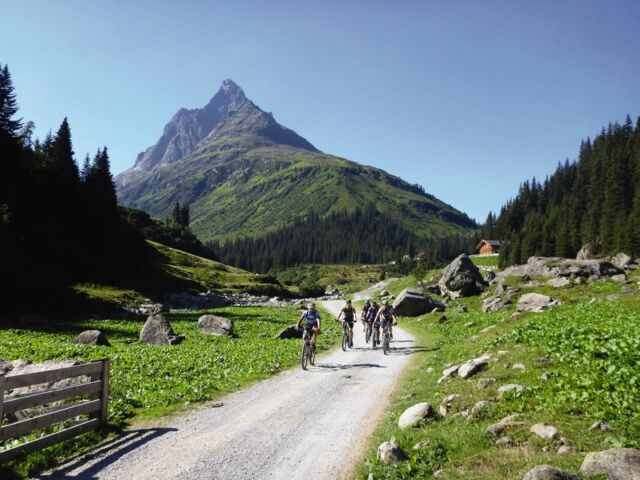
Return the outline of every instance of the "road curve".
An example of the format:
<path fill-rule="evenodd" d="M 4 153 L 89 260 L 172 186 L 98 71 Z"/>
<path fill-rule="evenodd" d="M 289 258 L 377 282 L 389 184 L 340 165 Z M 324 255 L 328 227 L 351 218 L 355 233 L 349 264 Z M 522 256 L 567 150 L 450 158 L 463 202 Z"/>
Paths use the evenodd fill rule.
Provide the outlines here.
<path fill-rule="evenodd" d="M 315 366 L 306 371 L 294 368 L 224 398 L 222 408 L 205 407 L 177 417 L 171 417 L 156 428 L 128 431 L 116 441 L 37 478 L 54 480 L 69 479 L 147 480 L 174 479 L 186 480 L 213 479 L 312 479 L 316 480 L 350 478 L 354 464 L 361 458 L 367 437 L 371 434 L 387 402 L 397 377 L 408 363 L 415 346 L 413 338 L 399 327 L 395 329 L 391 353 L 385 357 L 380 349 L 373 351 L 365 343 L 361 327 L 356 327 L 353 349 L 346 352 L 337 350 L 317 358 Z M 344 304 L 340 301 L 326 301 L 323 306 L 336 315 Z"/>

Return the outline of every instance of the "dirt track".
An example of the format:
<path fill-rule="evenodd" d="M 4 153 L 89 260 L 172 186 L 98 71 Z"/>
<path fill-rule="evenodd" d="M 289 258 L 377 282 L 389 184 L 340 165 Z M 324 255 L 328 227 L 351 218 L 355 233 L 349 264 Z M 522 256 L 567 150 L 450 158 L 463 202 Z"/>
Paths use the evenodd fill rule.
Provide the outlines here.
<path fill-rule="evenodd" d="M 204 479 L 341 479 L 350 477 L 352 465 L 361 457 L 365 441 L 374 429 L 398 375 L 407 364 L 414 346 L 414 338 L 399 328 L 395 329 L 390 355 L 384 356 L 381 350 L 372 351 L 365 343 L 361 327 L 356 327 L 354 348 L 346 352 L 339 350 L 317 358 L 315 366 L 305 372 L 297 367 L 224 398 L 221 408 L 202 408 L 185 415 L 171 418 L 156 428 L 129 432 L 115 443 L 38 478 L 57 479 L 111 479 L 115 480 Z M 322 305 L 336 315 L 344 302 L 327 301 Z"/>

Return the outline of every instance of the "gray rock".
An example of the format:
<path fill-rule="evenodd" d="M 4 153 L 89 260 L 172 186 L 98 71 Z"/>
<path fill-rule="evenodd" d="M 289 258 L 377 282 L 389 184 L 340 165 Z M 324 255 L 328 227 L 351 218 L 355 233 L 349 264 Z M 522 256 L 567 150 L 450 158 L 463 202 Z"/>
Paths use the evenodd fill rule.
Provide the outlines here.
<path fill-rule="evenodd" d="M 520 265 L 509 267 L 498 274 L 495 281 L 498 283 L 503 282 L 509 277 L 533 278 L 536 277 L 548 278 L 567 277 L 609 277 L 623 272 L 622 270 L 606 260 L 600 259 L 580 260 L 566 259 L 558 257 L 530 257 L 525 265 Z"/>
<path fill-rule="evenodd" d="M 460 313 L 467 313 L 468 311 L 468 307 L 465 305 L 460 305 L 459 307 L 458 305 L 457 312 Z"/>
<path fill-rule="evenodd" d="M 498 446 L 512 446 L 515 442 L 509 437 L 507 435 L 496 440 L 495 444 Z"/>
<path fill-rule="evenodd" d="M 621 252 L 616 255 L 611 260 L 612 264 L 621 269 L 624 269 L 628 267 L 633 261 L 632 257 L 622 252 Z"/>
<path fill-rule="evenodd" d="M 197 327 L 200 332 L 204 334 L 220 336 L 228 336 L 230 337 L 234 335 L 234 325 L 233 320 L 214 315 L 204 315 L 199 318 Z"/>
<path fill-rule="evenodd" d="M 559 438 L 559 432 L 556 427 L 542 423 L 538 423 L 530 427 L 530 432 L 534 433 L 537 436 L 544 439 L 549 439 L 554 440 Z"/>
<path fill-rule="evenodd" d="M 612 301 L 616 301 L 620 299 L 620 295 L 616 294 L 611 294 L 606 296 L 607 300 Z"/>
<path fill-rule="evenodd" d="M 411 428 L 432 415 L 433 410 L 430 404 L 426 402 L 421 402 L 410 407 L 403 412 L 398 421 L 398 427 L 401 429 Z"/>
<path fill-rule="evenodd" d="M 495 325 L 491 325 L 487 327 L 486 327 L 478 332 L 482 334 L 486 333 L 490 332 L 490 331 L 495 329 L 496 327 Z"/>
<path fill-rule="evenodd" d="M 606 476 L 609 480 L 640 480 L 640 450 L 631 448 L 616 448 L 598 452 L 588 453 L 585 458 L 581 466 L 580 472 L 584 475 L 588 477 L 600 475 Z"/>
<path fill-rule="evenodd" d="M 488 365 L 489 357 L 480 357 L 478 358 L 472 359 L 460 366 L 457 373 L 459 377 L 465 379 L 469 378 L 484 369 Z"/>
<path fill-rule="evenodd" d="M 469 420 L 478 418 L 482 417 L 483 413 L 491 406 L 493 405 L 493 402 L 483 400 L 474 404 L 472 408 L 470 409 L 468 417 Z"/>
<path fill-rule="evenodd" d="M 445 471 L 442 469 L 438 469 L 440 470 L 436 470 L 433 474 L 433 477 L 438 478 L 444 478 L 445 476 Z"/>
<path fill-rule="evenodd" d="M 442 401 L 438 411 L 439 411 L 440 415 L 445 416 L 448 414 L 451 409 L 452 403 L 459 399 L 462 396 L 458 394 L 451 394 L 447 396 L 442 400 Z"/>
<path fill-rule="evenodd" d="M 627 281 L 627 277 L 626 274 L 622 273 L 620 274 L 614 275 L 610 277 L 610 280 L 615 282 L 618 283 L 624 283 Z"/>
<path fill-rule="evenodd" d="M 574 452 L 574 447 L 569 445 L 563 445 L 558 448 L 557 453 L 559 455 L 564 455 L 569 454 Z"/>
<path fill-rule="evenodd" d="M 571 282 L 568 278 L 564 277 L 556 277 L 558 278 L 553 278 L 549 280 L 548 280 L 546 284 L 553 287 L 560 288 L 568 286 L 572 283 Z"/>
<path fill-rule="evenodd" d="M 437 382 L 437 383 L 441 383 L 449 379 L 454 377 L 457 373 L 459 368 L 460 368 L 460 365 L 453 365 L 453 366 L 446 368 L 443 372 L 443 373 L 441 377 Z"/>
<path fill-rule="evenodd" d="M 475 322 L 468 322 L 464 324 L 465 329 L 466 328 L 469 328 L 474 326 L 476 325 Z"/>
<path fill-rule="evenodd" d="M 519 417 L 519 414 L 514 414 L 501 419 L 499 422 L 489 425 L 486 429 L 487 432 L 492 434 L 499 435 L 508 429 L 521 428 L 525 426 L 524 422 L 515 420 Z"/>
<path fill-rule="evenodd" d="M 538 379 L 544 382 L 546 382 L 549 380 L 550 376 L 551 375 L 547 372 L 544 372 L 543 374 L 538 377 Z"/>
<path fill-rule="evenodd" d="M 461 254 L 448 265 L 444 270 L 438 284 L 443 294 L 447 294 L 452 298 L 465 297 L 467 296 L 478 295 L 484 291 L 488 285 L 477 267 L 469 258 L 466 254 Z"/>
<path fill-rule="evenodd" d="M 594 430 L 609 431 L 610 429 L 609 424 L 602 420 L 597 420 L 591 425 L 589 429 L 590 431 Z"/>
<path fill-rule="evenodd" d="M 302 329 L 296 330 L 296 325 L 292 325 L 285 328 L 278 333 L 275 337 L 275 339 L 301 339 L 303 335 Z"/>
<path fill-rule="evenodd" d="M 386 441 L 379 445 L 377 452 L 377 457 L 381 462 L 386 463 L 394 463 L 406 460 L 408 458 L 404 451 L 396 444 L 391 442 Z"/>
<path fill-rule="evenodd" d="M 537 293 L 528 293 L 523 295 L 522 295 L 518 301 L 517 306 L 517 311 L 539 312 L 557 303 L 557 302 L 552 299 L 549 296 Z"/>
<path fill-rule="evenodd" d="M 592 243 L 584 244 L 577 254 L 576 257 L 577 260 L 590 260 L 596 258 L 596 249 Z"/>
<path fill-rule="evenodd" d="M 515 370 L 525 371 L 526 370 L 526 366 L 522 363 L 515 363 L 511 368 Z"/>
<path fill-rule="evenodd" d="M 506 393 L 515 392 L 520 392 L 524 390 L 524 386 L 519 384 L 508 384 L 503 386 L 499 387 L 498 392 L 499 397 L 503 397 Z"/>
<path fill-rule="evenodd" d="M 407 288 L 400 293 L 394 302 L 393 306 L 396 315 L 407 316 L 418 316 L 432 311 L 436 309 L 443 312 L 446 307 L 443 304 L 423 294 L 417 290 Z"/>
<path fill-rule="evenodd" d="M 495 384 L 495 379 L 493 378 L 484 378 L 477 381 L 476 386 L 479 389 L 484 389 L 488 388 L 494 384 Z"/>
<path fill-rule="evenodd" d="M 111 346 L 107 338 L 104 333 L 99 330 L 87 330 L 82 332 L 78 335 L 74 341 L 74 343 L 79 344 L 91 345 L 102 346 Z"/>
<path fill-rule="evenodd" d="M 414 445 L 412 449 L 415 450 L 421 450 L 427 448 L 431 445 L 431 441 L 429 440 L 422 440 Z"/>
<path fill-rule="evenodd" d="M 540 465 L 527 472 L 523 478 L 523 480 L 579 480 L 578 476 L 569 472 L 547 465 Z"/>
<path fill-rule="evenodd" d="M 155 313 L 148 317 L 140 333 L 139 340 L 140 342 L 158 346 L 175 345 L 181 342 L 185 338 L 175 334 L 169 322 L 163 314 L 159 313 Z"/>

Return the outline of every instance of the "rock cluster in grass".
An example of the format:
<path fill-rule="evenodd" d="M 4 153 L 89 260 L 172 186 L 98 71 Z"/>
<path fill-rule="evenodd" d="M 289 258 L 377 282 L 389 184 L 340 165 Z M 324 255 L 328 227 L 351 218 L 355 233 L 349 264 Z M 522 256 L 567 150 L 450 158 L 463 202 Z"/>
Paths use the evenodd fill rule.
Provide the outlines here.
<path fill-rule="evenodd" d="M 523 480 L 579 480 L 579 476 L 549 465 L 540 465 L 527 472 L 523 478 Z"/>

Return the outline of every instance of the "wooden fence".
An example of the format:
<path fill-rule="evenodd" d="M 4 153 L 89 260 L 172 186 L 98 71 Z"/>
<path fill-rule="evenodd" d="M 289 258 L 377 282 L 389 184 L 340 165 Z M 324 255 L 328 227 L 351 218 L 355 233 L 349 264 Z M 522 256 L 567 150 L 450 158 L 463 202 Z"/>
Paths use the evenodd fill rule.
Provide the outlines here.
<path fill-rule="evenodd" d="M 110 363 L 108 358 L 89 363 L 57 369 L 12 376 L 0 376 L 0 442 L 5 442 L 28 434 L 32 432 L 81 415 L 88 415 L 88 419 L 77 421 L 69 427 L 0 452 L 0 464 L 13 460 L 20 454 L 39 450 L 89 431 L 106 423 L 108 412 L 109 378 Z M 49 383 L 80 376 L 88 376 L 90 381 L 70 386 L 31 393 L 20 396 L 5 398 L 5 392 L 18 388 L 45 383 Z M 3 420 L 6 415 L 23 410 L 56 402 L 73 399 L 80 396 L 88 397 L 88 399 L 78 400 L 74 403 L 65 402 L 45 409 L 43 414 L 3 425 Z"/>

